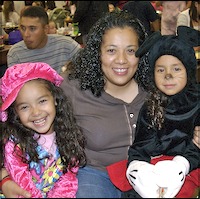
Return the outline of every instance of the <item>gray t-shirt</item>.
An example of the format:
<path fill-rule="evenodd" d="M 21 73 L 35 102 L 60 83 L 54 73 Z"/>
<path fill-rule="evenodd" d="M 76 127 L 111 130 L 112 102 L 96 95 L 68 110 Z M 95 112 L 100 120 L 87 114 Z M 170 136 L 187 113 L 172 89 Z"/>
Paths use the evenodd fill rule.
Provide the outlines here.
<path fill-rule="evenodd" d="M 70 60 L 74 54 L 78 53 L 77 52 L 81 47 L 79 43 L 78 43 L 70 37 L 69 36 L 55 35 L 50 35 L 49 33 L 47 43 L 44 48 L 38 49 L 28 49 L 25 44 L 24 41 L 21 41 L 12 46 L 7 55 L 7 59 L 8 67 L 9 67 L 16 64 L 30 62 L 44 62 L 48 64 L 53 68 L 60 74 L 62 66 L 66 64 L 66 62 Z"/>

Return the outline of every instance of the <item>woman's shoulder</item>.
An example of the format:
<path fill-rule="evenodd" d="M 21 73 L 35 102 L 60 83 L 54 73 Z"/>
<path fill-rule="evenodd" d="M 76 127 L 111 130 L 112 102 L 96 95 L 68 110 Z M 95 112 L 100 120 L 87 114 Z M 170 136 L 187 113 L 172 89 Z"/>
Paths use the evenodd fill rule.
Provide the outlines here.
<path fill-rule="evenodd" d="M 10 18 L 14 20 L 15 21 L 19 20 L 20 16 L 16 11 L 14 11 L 10 13 Z M 17 26 L 19 23 L 18 21 Z"/>
<path fill-rule="evenodd" d="M 70 72 L 66 70 L 67 71 L 65 71 L 60 74 L 63 78 L 64 79 L 61 85 L 61 87 L 64 91 L 64 92 L 68 97 L 70 94 L 71 93 L 75 93 L 75 89 L 76 91 L 76 92 L 81 90 L 79 84 L 79 83 L 77 79 L 69 79 L 69 76 Z"/>
<path fill-rule="evenodd" d="M 178 14 L 180 15 L 184 15 L 189 16 L 189 10 L 191 9 L 187 8 L 189 9 L 183 10 L 183 11 Z"/>
<path fill-rule="evenodd" d="M 146 92 L 145 89 L 139 86 L 138 88 L 139 92 L 137 98 L 137 99 L 143 103 L 144 102 L 146 98 L 148 93 L 147 94 L 147 90 Z"/>

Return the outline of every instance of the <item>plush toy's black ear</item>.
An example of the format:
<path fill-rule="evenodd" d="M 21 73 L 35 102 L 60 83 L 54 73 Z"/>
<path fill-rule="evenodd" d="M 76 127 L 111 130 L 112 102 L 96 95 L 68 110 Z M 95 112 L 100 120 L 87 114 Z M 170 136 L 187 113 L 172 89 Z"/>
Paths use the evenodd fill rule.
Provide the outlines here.
<path fill-rule="evenodd" d="M 147 53 L 152 46 L 159 40 L 162 36 L 160 32 L 161 31 L 157 31 L 153 33 L 152 33 L 143 43 L 136 52 L 135 55 L 136 57 L 140 57 Z"/>
<path fill-rule="evenodd" d="M 193 47 L 200 46 L 200 31 L 194 29 L 190 27 L 184 26 L 178 26 L 177 29 L 177 33 L 178 39 L 179 39 Z"/>

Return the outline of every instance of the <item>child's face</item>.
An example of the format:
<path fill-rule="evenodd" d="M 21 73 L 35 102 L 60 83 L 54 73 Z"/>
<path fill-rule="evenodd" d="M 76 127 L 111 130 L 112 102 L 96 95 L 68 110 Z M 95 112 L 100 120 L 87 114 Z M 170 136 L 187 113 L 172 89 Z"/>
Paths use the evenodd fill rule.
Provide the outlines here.
<path fill-rule="evenodd" d="M 17 113 L 22 124 L 28 128 L 32 129 L 40 134 L 49 134 L 53 132 L 54 130 L 53 124 L 55 117 L 56 114 L 55 101 L 51 93 L 47 88 L 47 84 L 46 86 L 43 82 L 37 80 L 33 80 L 24 84 L 24 85 L 18 94 L 14 104 L 16 112 Z"/>
<path fill-rule="evenodd" d="M 186 69 L 183 64 L 178 58 L 171 55 L 164 55 L 160 57 L 159 57 L 155 63 L 155 71 L 154 69 L 155 83 L 156 85 L 159 90 L 167 95 L 174 95 L 178 93 L 186 86 L 187 82 L 187 74 Z"/>
<path fill-rule="evenodd" d="M 57 33 L 56 24 L 52 21 L 49 22 L 49 27 L 48 34 L 56 34 Z"/>
<path fill-rule="evenodd" d="M 113 12 L 115 9 L 114 5 L 110 3 L 109 4 L 109 12 Z"/>

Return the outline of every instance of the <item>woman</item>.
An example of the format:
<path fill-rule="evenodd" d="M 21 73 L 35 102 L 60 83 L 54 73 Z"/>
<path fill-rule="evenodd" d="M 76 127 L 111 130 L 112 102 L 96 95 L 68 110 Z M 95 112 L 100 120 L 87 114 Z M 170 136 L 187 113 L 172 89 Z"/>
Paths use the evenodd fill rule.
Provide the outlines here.
<path fill-rule="evenodd" d="M 198 30 L 200 29 L 200 21 L 199 17 L 200 13 L 200 4 L 199 6 L 200 2 L 198 1 L 192 1 L 190 8 L 187 9 L 181 12 L 178 16 L 177 23 L 177 27 L 180 26 L 187 26 L 195 29 Z"/>
<path fill-rule="evenodd" d="M 176 27 L 178 14 L 184 10 L 188 8 L 191 3 L 191 1 L 159 1 L 158 0 L 157 5 L 161 5 L 163 7 L 161 19 L 161 34 L 164 35 L 172 35 L 176 33 Z"/>
<path fill-rule="evenodd" d="M 139 59 L 135 57 L 135 52 L 143 42 L 147 35 L 143 27 L 139 21 L 130 14 L 123 11 L 119 13 L 114 12 L 108 13 L 102 18 L 91 28 L 86 45 L 77 55 L 72 62 L 71 69 L 63 75 L 65 79 L 61 86 L 68 97 L 72 100 L 75 116 L 78 124 L 82 129 L 87 142 L 85 148 L 87 160 L 87 166 L 78 170 L 78 186 L 77 198 L 121 198 L 121 193 L 111 182 L 106 170 L 106 167 L 111 164 L 127 158 L 127 150 L 134 140 L 136 123 L 139 111 L 145 99 L 146 93 L 138 84 L 134 77 L 137 70 Z M 4 194 L 8 197 L 20 195 L 28 196 L 27 193 L 11 181 L 7 181 L 2 188 Z M 4 170 L 2 176 L 7 172 Z M 68 72 L 69 74 L 70 81 L 68 78 Z"/>
<path fill-rule="evenodd" d="M 192 1 L 190 8 L 187 9 L 183 11 L 178 15 L 177 22 L 177 27 L 180 26 L 187 26 L 197 30 L 200 30 L 200 17 L 199 19 L 200 11 L 200 2 L 198 1 Z M 199 51 L 200 50 L 200 46 L 196 47 L 194 47 L 194 49 Z"/>
<path fill-rule="evenodd" d="M 15 26 L 19 24 L 19 18 L 20 18 L 19 14 L 15 11 L 14 2 L 12 1 L 4 1 L 3 6 L 2 24 L 2 25 L 6 25 L 4 26 L 11 24 L 13 24 L 10 26 Z"/>
<path fill-rule="evenodd" d="M 87 166 L 81 169 L 78 174 L 79 185 L 77 197 L 92 198 L 96 197 L 103 198 L 116 198 L 121 197 L 121 192 L 111 183 L 106 171 L 107 166 L 115 162 L 127 157 L 127 151 L 134 136 L 135 126 L 137 119 L 138 111 L 143 103 L 146 94 L 133 78 L 137 69 L 139 59 L 135 57 L 135 53 L 146 37 L 146 33 L 140 22 L 135 18 L 125 12 L 108 14 L 99 20 L 91 30 L 85 47 L 76 57 L 73 61 L 73 65 L 74 69 L 69 76 L 70 81 L 65 77 L 66 82 L 61 86 L 68 96 L 71 96 L 77 121 L 82 128 L 87 141 L 86 148 Z"/>

